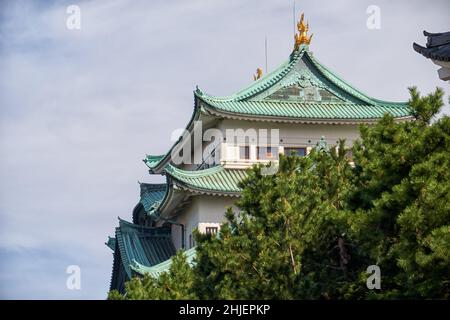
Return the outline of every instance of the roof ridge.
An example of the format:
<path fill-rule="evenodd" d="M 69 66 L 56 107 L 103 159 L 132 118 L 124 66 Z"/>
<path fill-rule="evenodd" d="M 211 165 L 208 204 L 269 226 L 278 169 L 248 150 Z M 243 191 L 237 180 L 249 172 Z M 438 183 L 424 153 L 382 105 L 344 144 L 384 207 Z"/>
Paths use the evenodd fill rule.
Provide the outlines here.
<path fill-rule="evenodd" d="M 255 95 L 273 85 L 283 78 L 283 76 L 288 73 L 291 69 L 298 61 L 302 57 L 304 53 L 308 51 L 308 46 L 304 46 L 299 50 L 293 51 L 290 55 L 288 60 L 284 62 L 277 66 L 274 70 L 263 76 L 249 85 L 231 95 L 227 96 L 213 96 L 208 94 L 197 88 L 194 92 L 195 95 L 201 98 L 205 98 L 209 100 L 225 102 L 228 101 L 241 101 Z"/>
<path fill-rule="evenodd" d="M 287 119 L 315 119 L 319 121 L 323 120 L 338 119 L 344 120 L 353 119 L 357 121 L 364 121 L 370 119 L 380 119 L 386 111 L 391 114 L 396 118 L 408 117 L 410 114 L 407 104 L 397 104 L 393 105 L 361 103 L 343 102 L 332 103 L 324 102 L 271 101 L 267 100 L 251 101 L 221 102 L 206 102 L 209 113 L 233 116 L 233 115 L 245 117 L 247 116 L 254 117 L 261 117 Z"/>
<path fill-rule="evenodd" d="M 139 182 L 141 192 L 153 192 L 164 191 L 167 187 L 167 183 L 145 183 Z"/>
<path fill-rule="evenodd" d="M 386 101 L 377 99 L 372 97 L 363 91 L 357 88 L 352 84 L 345 80 L 339 75 L 320 62 L 311 54 L 307 53 L 307 56 L 322 74 L 324 76 L 334 84 L 340 88 L 363 101 L 369 102 L 369 104 L 373 104 L 378 105 L 380 104 L 386 106 L 399 105 L 403 105 L 408 103 L 406 102 L 402 102 Z M 342 83 L 344 86 L 343 88 Z"/>
<path fill-rule="evenodd" d="M 154 232 L 163 231 L 164 229 L 165 228 L 157 227 L 150 227 L 142 225 L 135 224 L 131 222 L 124 220 L 119 217 L 118 216 L 119 222 L 119 227 L 120 231 L 123 227 L 130 229 L 132 229 L 137 232 Z M 165 235 L 163 234 L 159 234 L 160 236 Z"/>
<path fill-rule="evenodd" d="M 248 86 L 229 96 L 213 96 L 206 93 L 197 88 L 193 94 L 206 102 L 217 102 L 221 103 L 234 102 L 245 102 L 250 98 L 262 92 L 280 81 L 305 54 L 307 58 L 328 81 L 348 94 L 370 105 L 382 105 L 387 107 L 404 106 L 408 103 L 404 101 L 388 101 L 377 99 L 373 97 L 346 81 L 340 76 L 317 60 L 307 46 L 303 46 L 298 50 L 292 52 L 288 60 L 280 64 L 277 68 Z M 278 99 L 273 101 L 281 102 Z"/>

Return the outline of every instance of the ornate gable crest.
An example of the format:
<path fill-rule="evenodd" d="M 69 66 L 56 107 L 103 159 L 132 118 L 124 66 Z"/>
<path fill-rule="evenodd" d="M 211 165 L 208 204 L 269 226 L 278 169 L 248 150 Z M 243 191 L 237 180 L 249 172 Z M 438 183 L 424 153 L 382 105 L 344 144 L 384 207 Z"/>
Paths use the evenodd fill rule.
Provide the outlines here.
<path fill-rule="evenodd" d="M 330 91 L 328 87 L 315 76 L 312 72 L 305 68 L 302 68 L 293 72 L 280 82 L 279 89 L 264 98 L 268 100 L 285 100 L 290 101 L 313 102 L 319 102 L 323 101 L 330 102 L 342 102 L 344 99 L 337 94 Z"/>
<path fill-rule="evenodd" d="M 290 76 L 284 79 L 280 83 L 282 87 L 289 87 L 295 85 L 297 85 L 303 88 L 310 86 L 318 87 L 321 88 L 325 88 L 325 87 L 312 73 L 305 69 L 303 69 L 299 71 L 294 71 Z"/>

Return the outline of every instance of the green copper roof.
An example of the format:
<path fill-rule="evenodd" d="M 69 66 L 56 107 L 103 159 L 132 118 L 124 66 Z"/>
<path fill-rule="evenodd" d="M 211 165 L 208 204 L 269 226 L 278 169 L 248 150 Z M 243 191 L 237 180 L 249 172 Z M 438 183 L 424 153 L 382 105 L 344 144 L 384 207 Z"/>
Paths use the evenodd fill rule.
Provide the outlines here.
<path fill-rule="evenodd" d="M 151 215 L 158 207 L 164 197 L 166 193 L 167 187 L 167 183 L 161 184 L 152 184 L 140 183 L 140 202 L 143 206 L 146 212 Z"/>
<path fill-rule="evenodd" d="M 156 174 L 162 173 L 166 165 L 170 163 L 172 151 L 176 148 L 179 143 L 184 141 L 183 138 L 183 134 L 179 138 L 164 155 L 146 155 L 145 159 L 143 159 L 144 163 L 149 167 L 149 171 L 151 174 L 158 173 Z M 185 129 L 186 132 L 191 132 L 194 126 L 194 122 L 199 119 L 200 115 L 199 108 L 195 106 L 190 119 Z"/>
<path fill-rule="evenodd" d="M 325 120 L 334 119 L 353 120 L 377 119 L 382 117 L 384 113 L 389 113 L 398 118 L 410 117 L 410 110 L 407 103 L 388 102 L 373 98 L 353 87 L 315 59 L 307 46 L 302 46 L 292 53 L 289 60 L 270 73 L 256 81 L 246 88 L 228 97 L 216 97 L 208 95 L 200 90 L 196 90 L 195 94 L 202 102 L 201 107 L 206 110 L 210 109 L 216 112 L 232 115 L 260 116 L 264 117 Z"/>
<path fill-rule="evenodd" d="M 156 278 L 162 273 L 169 271 L 170 267 L 172 263 L 172 258 L 151 267 L 146 266 L 141 264 L 136 261 L 133 261 L 131 267 L 135 272 L 142 275 L 146 274 L 150 274 L 152 276 Z M 194 266 L 196 253 L 195 247 L 194 247 L 184 252 L 187 261 L 190 266 Z"/>
<path fill-rule="evenodd" d="M 146 227 L 130 223 L 123 220 L 119 219 L 119 226 L 116 230 L 116 238 L 118 253 L 128 278 L 131 278 L 131 270 L 130 266 L 133 260 L 145 266 L 152 266 L 160 263 L 170 258 L 176 251 L 173 245 L 170 234 L 170 229 L 164 228 L 154 228 Z"/>
<path fill-rule="evenodd" d="M 412 118 L 410 109 L 407 102 L 394 102 L 384 101 L 371 97 L 360 90 L 351 85 L 318 61 L 309 50 L 308 46 L 302 45 L 290 55 L 289 59 L 274 70 L 233 95 L 222 97 L 217 97 L 206 94 L 197 88 L 194 93 L 196 100 L 194 111 L 186 128 L 188 132 L 192 129 L 194 121 L 200 119 L 201 115 L 207 114 L 216 117 L 227 117 L 237 119 L 243 119 L 271 121 L 304 122 L 347 123 L 374 122 L 387 112 L 398 119 L 407 119 Z M 171 160 L 171 153 L 181 140 L 181 136 L 165 155 L 148 155 L 144 160 L 151 173 L 162 173 Z"/>
<path fill-rule="evenodd" d="M 408 102 L 393 102 L 381 100 L 371 97 L 360 90 L 351 85 L 327 67 L 319 62 L 313 55 L 309 54 L 308 53 L 308 57 L 317 69 L 329 80 L 338 87 L 349 93 L 351 95 L 365 102 L 370 105 L 379 105 L 387 107 L 401 107 L 405 108 L 409 111 Z"/>
<path fill-rule="evenodd" d="M 216 101 L 205 98 L 204 101 L 217 110 L 237 114 L 254 115 L 292 118 L 315 119 L 340 119 L 344 120 L 349 119 L 377 119 L 382 117 L 385 112 L 389 113 L 395 117 L 405 117 L 409 116 L 409 109 L 402 106 L 393 106 L 371 105 L 358 104 L 336 103 L 322 103 L 300 102 L 262 101 Z"/>
<path fill-rule="evenodd" d="M 163 160 L 166 155 L 147 155 L 145 159 L 143 160 L 148 167 L 150 168 L 154 168 Z"/>
<path fill-rule="evenodd" d="M 169 164 L 165 169 L 167 174 L 170 175 L 177 184 L 190 190 L 208 193 L 222 193 L 237 194 L 242 190 L 238 187 L 238 183 L 246 176 L 245 170 L 233 169 L 226 169 L 221 165 L 202 170 L 194 171 L 188 171 L 177 168 Z"/>
<path fill-rule="evenodd" d="M 106 241 L 105 244 L 113 251 L 115 251 L 116 241 L 117 240 L 113 237 L 108 237 L 107 243 Z"/>

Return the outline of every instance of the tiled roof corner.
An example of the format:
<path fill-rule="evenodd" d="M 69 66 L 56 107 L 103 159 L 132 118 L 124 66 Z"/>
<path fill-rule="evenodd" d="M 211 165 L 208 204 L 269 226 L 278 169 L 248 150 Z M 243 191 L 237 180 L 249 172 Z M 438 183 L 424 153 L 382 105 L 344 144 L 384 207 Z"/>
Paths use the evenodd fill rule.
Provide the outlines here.
<path fill-rule="evenodd" d="M 135 260 L 143 265 L 152 266 L 160 263 L 168 259 L 175 254 L 176 251 L 170 235 L 170 229 L 162 228 L 153 228 L 137 225 L 126 221 L 119 218 L 119 227 L 116 228 L 116 241 L 117 241 L 123 266 L 129 278 L 131 278 L 131 262 Z"/>
<path fill-rule="evenodd" d="M 144 208 L 145 212 L 149 215 L 151 215 L 155 213 L 164 197 L 167 191 L 167 183 L 159 184 L 154 184 L 140 183 L 140 202 Z"/>
<path fill-rule="evenodd" d="M 158 264 L 150 267 L 143 265 L 138 262 L 134 260 L 132 262 L 131 267 L 133 271 L 141 275 L 148 274 L 155 278 L 159 276 L 164 272 L 168 272 L 172 264 L 172 258 L 169 259 Z M 195 263 L 196 251 L 195 247 L 191 248 L 183 253 L 185 254 L 187 263 L 192 267 Z"/>
<path fill-rule="evenodd" d="M 170 165 L 165 168 L 168 175 L 172 177 L 178 185 L 187 189 L 194 191 L 210 193 L 222 193 L 232 195 L 238 195 L 241 190 L 238 185 L 246 176 L 246 171 L 238 169 L 226 169 L 222 166 L 219 165 L 214 167 L 202 170 L 192 171 L 183 170 Z"/>

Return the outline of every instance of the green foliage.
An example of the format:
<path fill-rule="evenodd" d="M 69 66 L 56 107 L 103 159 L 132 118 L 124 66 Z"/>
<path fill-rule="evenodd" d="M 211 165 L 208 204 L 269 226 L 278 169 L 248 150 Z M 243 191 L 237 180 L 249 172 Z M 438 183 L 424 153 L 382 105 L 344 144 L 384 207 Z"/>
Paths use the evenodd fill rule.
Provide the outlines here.
<path fill-rule="evenodd" d="M 397 123 L 387 114 L 376 125 L 361 127 L 361 139 L 355 143 L 352 150 L 354 164 L 350 166 L 343 141 L 329 152 L 313 150 L 308 157 L 281 156 L 279 170 L 275 175 L 262 175 L 261 167 L 253 166 L 243 184 L 242 196 L 237 203 L 238 213 L 228 209 L 225 220 L 217 237 L 196 233 L 197 247 L 196 265 L 191 269 L 181 253 L 176 255 L 170 271 L 155 279 L 147 276 L 141 279 L 136 278 L 127 283 L 125 296 L 111 291 L 109 299 L 336 299 L 403 298 L 450 298 L 450 118 L 444 117 L 431 124 L 442 105 L 442 89 L 422 98 L 414 87 L 411 91 L 410 107 L 416 121 Z M 370 290 L 366 288 L 367 267 L 374 264 L 381 268 L 381 290 Z"/>
<path fill-rule="evenodd" d="M 450 260 L 450 118 L 443 117 L 430 126 L 430 122 L 442 105 L 442 91 L 438 90 L 433 94 L 420 98 L 415 89 L 411 89 L 412 96 L 410 104 L 417 121 L 397 124 L 391 117 L 386 116 L 373 128 L 364 128 L 361 135 L 362 141 L 354 147 L 356 169 L 353 181 L 350 202 L 356 213 L 353 228 L 361 250 L 373 263 L 379 265 L 382 271 L 383 289 L 377 296 L 381 298 L 449 298 Z"/>
<path fill-rule="evenodd" d="M 197 288 L 201 298 L 234 299 L 288 299 L 318 297 L 331 297 L 335 295 L 331 283 L 359 275 L 347 267 L 347 262 L 343 262 L 339 249 L 339 241 L 346 241 L 344 235 L 347 229 L 345 213 L 341 212 L 344 202 L 344 194 L 351 169 L 344 155 L 344 143 L 341 141 L 340 152 L 312 152 L 309 157 L 282 156 L 278 173 L 272 176 L 262 175 L 260 167 L 254 167 L 242 183 L 244 188 L 241 199 L 237 202 L 240 212 L 236 214 L 229 210 L 218 238 L 197 235 L 198 247 L 197 253 L 198 263 L 195 269 L 199 281 Z"/>
<path fill-rule="evenodd" d="M 113 300 L 146 300 L 151 299 L 172 300 L 197 299 L 197 297 L 193 291 L 194 277 L 193 271 L 187 262 L 183 251 L 179 251 L 172 259 L 172 263 L 169 271 L 161 274 L 158 278 L 154 278 L 149 275 L 146 275 L 142 278 L 135 277 L 126 283 L 126 294 L 122 295 L 116 290 L 111 291 L 109 294 L 108 299 Z"/>
<path fill-rule="evenodd" d="M 410 88 L 411 100 L 410 98 L 409 103 L 412 113 L 417 120 L 423 123 L 429 124 L 433 117 L 438 114 L 443 105 L 442 99 L 444 94 L 443 90 L 439 88 L 436 89 L 435 93 L 430 94 L 422 98 L 416 87 Z"/>

